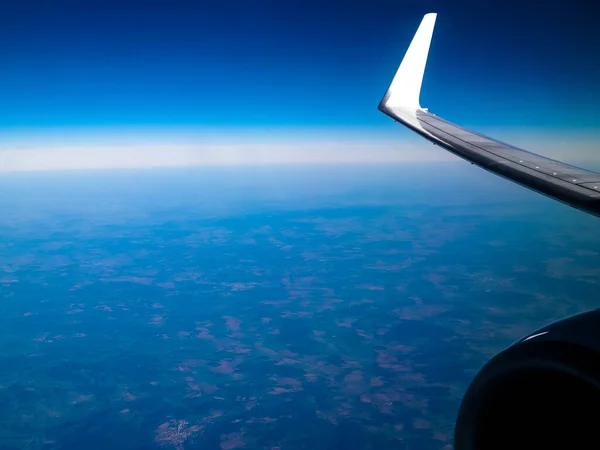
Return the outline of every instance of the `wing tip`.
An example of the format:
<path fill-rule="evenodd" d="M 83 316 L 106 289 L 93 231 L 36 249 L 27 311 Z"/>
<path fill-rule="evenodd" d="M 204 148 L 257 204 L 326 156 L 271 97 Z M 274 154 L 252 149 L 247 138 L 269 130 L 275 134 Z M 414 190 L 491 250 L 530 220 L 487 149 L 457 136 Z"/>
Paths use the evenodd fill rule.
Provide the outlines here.
<path fill-rule="evenodd" d="M 378 107 L 380 110 L 386 106 L 407 108 L 416 110 L 421 108 L 419 100 L 422 82 L 423 77 L 437 15 L 437 13 L 431 12 L 424 15 L 419 26 L 401 63 L 392 81 Z"/>

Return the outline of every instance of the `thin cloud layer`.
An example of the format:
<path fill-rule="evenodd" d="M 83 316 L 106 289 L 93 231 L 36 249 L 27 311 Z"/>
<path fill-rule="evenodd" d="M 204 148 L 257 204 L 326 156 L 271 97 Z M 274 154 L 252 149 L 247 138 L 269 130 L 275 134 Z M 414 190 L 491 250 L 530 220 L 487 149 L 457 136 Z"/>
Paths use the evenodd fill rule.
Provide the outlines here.
<path fill-rule="evenodd" d="M 361 135 L 355 131 L 349 133 L 299 132 L 259 134 L 255 132 L 241 133 L 233 130 L 198 134 L 183 133 L 138 135 L 131 133 L 122 133 L 118 135 L 70 135 L 51 136 L 46 140 L 38 135 L 20 139 L 13 136 L 0 145 L 0 171 L 35 171 L 199 166 L 222 165 L 267 165 L 290 164 L 369 163 L 421 162 L 453 160 L 453 156 L 413 139 L 391 138 L 384 133 L 382 138 L 370 130 Z"/>
<path fill-rule="evenodd" d="M 215 129 L 209 130 L 71 130 L 5 134 L 0 137 L 0 172 L 110 169 L 203 166 L 232 166 L 314 164 L 376 164 L 414 162 L 454 161 L 456 157 L 412 135 L 408 135 L 396 128 L 332 130 L 322 129 L 300 130 L 296 129 L 262 130 Z M 496 130 L 489 134 L 531 151 L 573 163 L 598 163 L 597 136 L 570 134 L 553 135 L 515 130 Z"/>

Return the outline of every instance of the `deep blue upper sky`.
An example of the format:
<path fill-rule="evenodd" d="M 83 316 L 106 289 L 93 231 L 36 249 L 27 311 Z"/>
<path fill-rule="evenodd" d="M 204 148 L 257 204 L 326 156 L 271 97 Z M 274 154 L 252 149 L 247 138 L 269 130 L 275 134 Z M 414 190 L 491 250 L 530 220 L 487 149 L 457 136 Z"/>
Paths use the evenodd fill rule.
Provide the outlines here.
<path fill-rule="evenodd" d="M 0 3 L 0 128 L 60 126 L 153 124 L 220 125 L 376 125 L 388 120 L 375 109 L 425 12 L 439 13 L 421 103 L 432 111 L 468 125 L 551 126 L 560 123 L 568 127 L 599 126 L 595 107 L 600 101 L 600 30 L 595 12 L 568 2 L 533 3 L 464 1 L 456 2 L 371 0 L 358 2 L 220 0 L 216 1 L 143 1 L 48 2 L 13 1 Z"/>

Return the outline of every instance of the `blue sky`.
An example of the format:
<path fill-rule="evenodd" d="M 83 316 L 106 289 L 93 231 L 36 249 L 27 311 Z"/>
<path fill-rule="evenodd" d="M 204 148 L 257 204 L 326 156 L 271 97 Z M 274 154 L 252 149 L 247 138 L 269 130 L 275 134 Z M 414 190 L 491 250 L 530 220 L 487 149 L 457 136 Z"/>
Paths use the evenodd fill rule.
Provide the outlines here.
<path fill-rule="evenodd" d="M 421 104 L 434 112 L 469 127 L 529 132 L 537 137 L 558 129 L 596 131 L 600 125 L 595 111 L 600 101 L 600 35 L 593 12 L 562 1 L 543 5 L 504 0 L 495 4 L 471 1 L 443 2 L 373 1 L 363 2 L 275 1 L 121 1 L 36 1 L 0 2 L 0 148 L 24 151 L 45 142 L 50 148 L 73 142 L 73 135 L 89 137 L 83 146 L 102 146 L 106 139 L 135 128 L 139 147 L 157 141 L 143 136 L 160 133 L 162 147 L 181 135 L 181 130 L 217 130 L 223 138 L 253 134 L 254 143 L 260 143 L 260 136 L 279 135 L 291 142 L 307 135 L 307 130 L 330 140 L 342 139 L 350 131 L 366 140 L 409 140 L 408 132 L 392 131 L 393 123 L 375 109 L 425 12 L 439 13 L 424 83 Z"/>

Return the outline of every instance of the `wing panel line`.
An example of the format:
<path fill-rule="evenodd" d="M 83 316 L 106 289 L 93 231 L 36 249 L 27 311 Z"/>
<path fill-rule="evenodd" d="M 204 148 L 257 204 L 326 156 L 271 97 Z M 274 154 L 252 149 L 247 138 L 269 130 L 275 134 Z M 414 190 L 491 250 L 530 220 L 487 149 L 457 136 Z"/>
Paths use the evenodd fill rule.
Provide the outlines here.
<path fill-rule="evenodd" d="M 417 120 L 423 122 L 436 129 L 440 133 L 444 133 L 452 138 L 460 141 L 465 144 L 476 148 L 491 155 L 510 161 L 527 169 L 535 171 L 539 173 L 565 182 L 572 185 L 577 185 L 592 190 L 586 186 L 581 186 L 583 184 L 591 182 L 585 179 L 578 183 L 565 180 L 558 176 L 544 172 L 535 167 L 533 168 L 528 166 L 515 157 L 518 160 L 514 160 L 502 154 L 491 151 L 472 142 L 468 141 L 439 128 L 435 125 L 417 116 Z M 459 128 L 469 134 L 475 134 L 482 137 L 491 142 L 497 143 L 507 147 L 510 149 L 537 157 L 544 161 L 556 163 L 561 167 L 567 167 L 578 170 L 576 176 L 580 174 L 587 174 L 594 175 L 600 183 L 600 175 L 589 171 L 565 164 L 559 161 L 554 160 L 535 153 L 526 151 L 510 145 L 499 142 L 486 136 L 470 132 L 470 130 L 464 129 L 444 120 L 444 122 L 453 127 Z M 426 112 L 425 117 L 429 116 Z"/>

